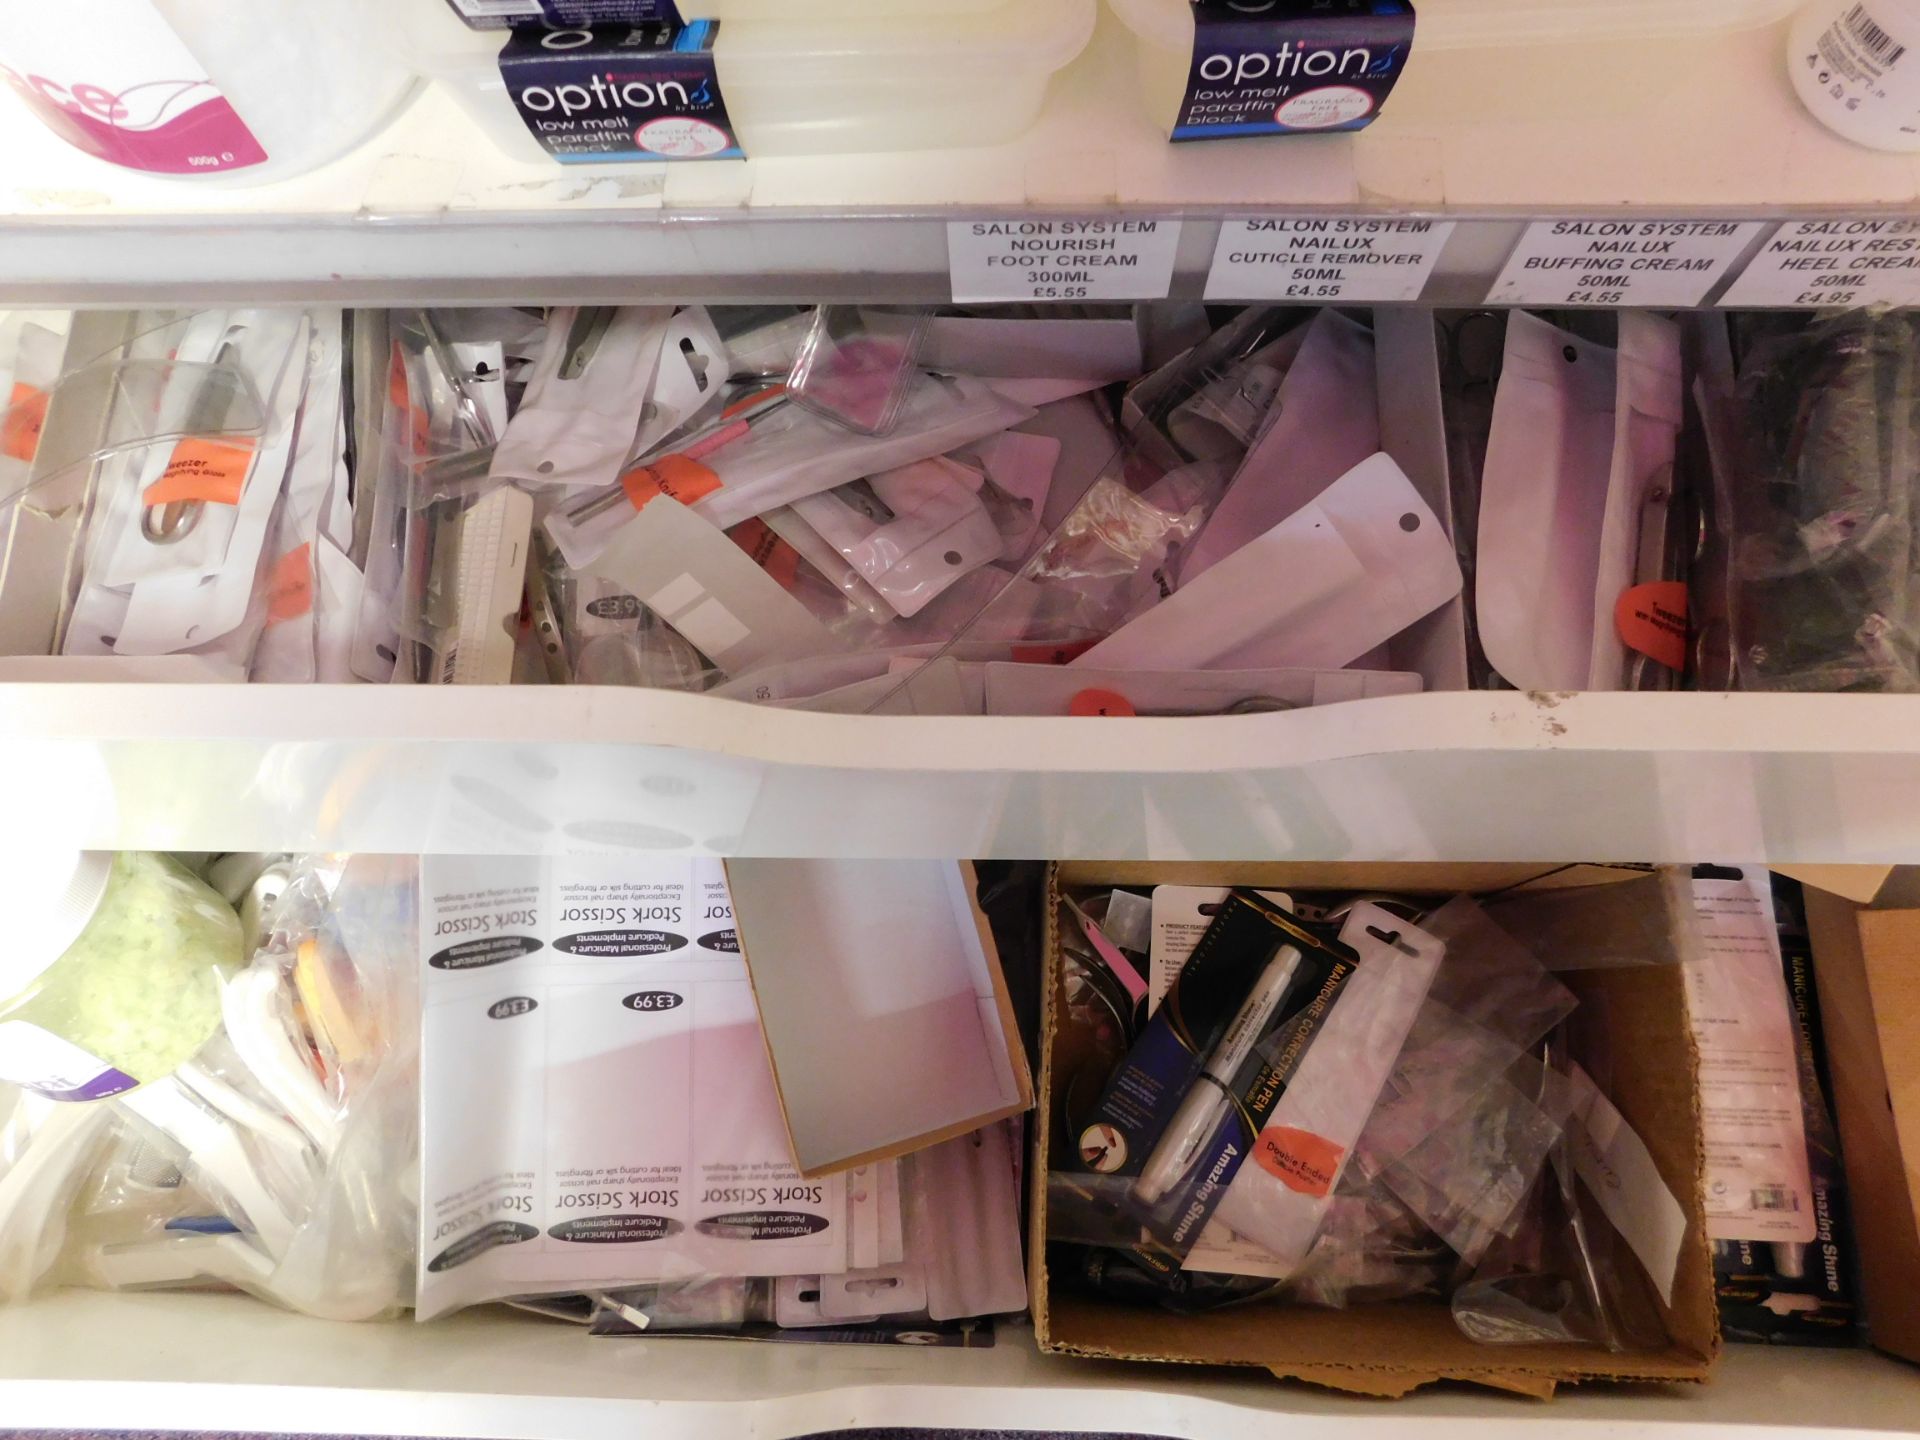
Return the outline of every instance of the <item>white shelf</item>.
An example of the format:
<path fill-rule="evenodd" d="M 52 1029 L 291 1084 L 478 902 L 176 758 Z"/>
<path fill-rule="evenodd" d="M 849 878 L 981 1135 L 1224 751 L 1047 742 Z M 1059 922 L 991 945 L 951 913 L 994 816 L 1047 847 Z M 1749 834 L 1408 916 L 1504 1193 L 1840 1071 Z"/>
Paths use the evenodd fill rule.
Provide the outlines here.
<path fill-rule="evenodd" d="M 1920 859 L 1920 697 L 1436 693 L 1259 716 L 1174 720 L 1010 719 L 822 716 L 671 693 L 607 689 L 0 684 L 0 749 L 9 759 L 9 804 L 94 848 L 510 853 L 597 850 L 854 857 L 1576 861 L 1898 863 Z"/>
<path fill-rule="evenodd" d="M 1058 80 L 1041 123 L 1021 142 L 989 150 L 586 169 L 509 162 L 471 131 L 446 95 L 429 90 L 385 134 L 351 157 L 304 178 L 253 189 L 153 181 L 77 156 L 8 99 L 0 107 L 0 304 L 121 304 L 225 300 L 393 303 L 701 298 L 946 298 L 945 220 L 960 215 L 1054 211 L 1188 216 L 1174 293 L 1197 296 L 1223 213 L 1414 214 L 1463 218 L 1427 299 L 1477 304 L 1528 216 L 1566 214 L 1771 218 L 1911 210 L 1920 200 L 1920 164 L 1849 145 L 1807 117 L 1787 83 L 1778 27 L 1709 40 L 1576 46 L 1516 51 L 1419 52 L 1380 122 L 1355 136 L 1168 146 L 1139 110 L 1128 43 L 1109 17 L 1090 51 Z"/>
<path fill-rule="evenodd" d="M 0 1419 L 19 1429 L 185 1431 L 473 1437 L 477 1440 L 601 1440 L 748 1437 L 770 1440 L 848 1429 L 918 1426 L 1153 1435 L 1185 1440 L 1267 1440 L 1280 1431 L 1325 1440 L 1375 1440 L 1384 1424 L 1414 1440 L 1524 1440 L 1542 1430 L 1620 1440 L 1748 1440 L 1785 1431 L 1816 1438 L 1920 1431 L 1920 1377 L 1910 1366 L 1868 1353 L 1729 1348 L 1718 1381 L 1707 1387 L 1569 1389 L 1551 1406 L 1461 1388 L 1420 1394 L 1389 1406 L 1274 1382 L 1254 1372 L 1093 1362 L 1038 1355 L 1027 1329 L 1007 1326 L 991 1350 L 775 1345 L 719 1341 L 591 1339 L 569 1327 L 501 1312 L 474 1312 L 433 1324 L 344 1325 L 302 1320 L 233 1296 L 103 1296 L 72 1291 L 0 1313 Z"/>

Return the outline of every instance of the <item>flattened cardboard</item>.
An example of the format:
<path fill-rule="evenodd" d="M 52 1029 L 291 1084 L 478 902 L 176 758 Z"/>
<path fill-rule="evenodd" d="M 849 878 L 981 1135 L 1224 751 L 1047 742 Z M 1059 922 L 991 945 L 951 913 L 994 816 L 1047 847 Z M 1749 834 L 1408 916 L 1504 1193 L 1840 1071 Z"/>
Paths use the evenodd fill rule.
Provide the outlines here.
<path fill-rule="evenodd" d="M 1862 904 L 1874 902 L 1896 867 L 1861 865 L 1782 865 L 1773 867 L 1776 873 L 1800 881 L 1803 885 L 1831 893 Z"/>
<path fill-rule="evenodd" d="M 1680 967 L 1655 965 L 1559 974 L 1617 1038 L 1610 1096 L 1648 1145 L 1661 1174 L 1687 1211 L 1688 1223 L 1671 1307 L 1650 1296 L 1666 1323 L 1671 1342 L 1665 1351 L 1616 1355 L 1598 1347 L 1565 1345 L 1481 1346 L 1464 1337 L 1443 1305 L 1408 1302 L 1334 1310 L 1258 1305 L 1188 1316 L 1066 1292 L 1051 1293 L 1046 1261 L 1045 1164 L 1057 1086 L 1070 1067 L 1055 1065 L 1061 891 L 1084 886 L 1176 884 L 1246 885 L 1304 893 L 1320 890 L 1364 890 L 1440 894 L 1603 884 L 1646 873 L 1635 868 L 1492 865 L 1111 864 L 1078 862 L 1055 866 L 1050 879 L 1042 1065 L 1030 1226 L 1030 1289 L 1037 1339 L 1045 1351 L 1092 1357 L 1260 1367 L 1274 1375 L 1379 1398 L 1396 1398 L 1445 1379 L 1548 1399 L 1558 1384 L 1591 1379 L 1700 1383 L 1708 1379 L 1721 1343 L 1701 1188 L 1703 1168 L 1695 1054 Z"/>
<path fill-rule="evenodd" d="M 1870 1340 L 1876 1348 L 1920 1362 L 1920 910 L 1865 911 L 1836 895 L 1808 890 L 1806 904 L 1835 1111 L 1844 1162 Z"/>
<path fill-rule="evenodd" d="M 943 861 L 733 860 L 726 867 L 738 936 L 762 1019 L 762 1030 L 797 1167 L 810 1179 L 922 1149 L 1032 1108 L 1032 1080 L 989 923 L 978 905 L 972 866 Z"/>

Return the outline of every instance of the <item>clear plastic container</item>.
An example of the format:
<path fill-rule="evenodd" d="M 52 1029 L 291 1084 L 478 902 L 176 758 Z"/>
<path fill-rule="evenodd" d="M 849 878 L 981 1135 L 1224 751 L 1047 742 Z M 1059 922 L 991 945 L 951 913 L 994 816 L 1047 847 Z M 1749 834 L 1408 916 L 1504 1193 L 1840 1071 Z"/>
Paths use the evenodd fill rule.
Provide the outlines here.
<path fill-rule="evenodd" d="M 80 150 L 124 167 L 172 179 L 252 184 L 286 178 L 335 160 L 386 125 L 418 84 L 384 39 L 389 6 L 382 0 L 73 0 L 50 6 L 8 0 L 0 5 L 0 75 L 49 128 Z"/>
<path fill-rule="evenodd" d="M 804 20 L 879 19 L 955 15 L 985 15 L 1003 7 L 1007 0 L 683 0 L 678 9 L 685 19 L 744 20 Z M 488 26 L 542 17 L 541 0 L 464 0 L 455 0 L 456 7 L 477 12 Z M 614 0 L 610 10 L 597 11 L 598 17 L 617 22 L 632 15 L 621 16 L 619 0 Z M 567 20 L 580 16 L 561 7 L 559 12 Z M 575 0 L 582 10 L 594 0 Z"/>
<path fill-rule="evenodd" d="M 976 0 L 882 6 L 878 0 L 828 0 L 811 7 L 780 0 L 721 0 L 724 14 L 713 49 L 719 84 L 735 132 L 748 156 L 897 151 L 1001 144 L 1022 134 L 1038 116 L 1051 76 L 1078 56 L 1092 36 L 1098 0 L 1004 0 L 989 11 Z M 442 0 L 398 0 L 397 22 L 416 69 L 449 90 L 488 138 L 515 159 L 553 164 L 553 158 L 528 129 L 508 92 L 498 64 L 503 33 L 468 29 Z M 870 18 L 838 18 L 842 2 L 872 13 Z"/>
<path fill-rule="evenodd" d="M 96 1101 L 166 1077 L 199 1052 L 222 1026 L 221 979 L 244 961 L 241 923 L 228 902 L 170 857 L 144 852 L 104 853 L 42 848 L 0 856 L 0 908 L 7 934 L 0 952 L 0 1077 L 58 1100 Z"/>
<path fill-rule="evenodd" d="M 1920 77 L 1912 58 L 1920 41 L 1920 0 L 1876 0 L 1869 6 L 1850 0 L 1815 0 L 1801 11 L 1788 34 L 1787 67 L 1794 89 L 1810 112 L 1833 131 L 1857 143 L 1880 151 L 1920 152 Z"/>
<path fill-rule="evenodd" d="M 1416 0 L 1415 58 L 1424 52 L 1489 48 L 1519 48 L 1730 33 L 1778 22 L 1793 12 L 1799 0 Z M 1134 39 L 1142 97 L 1149 114 L 1170 130 L 1186 89 L 1194 57 L 1195 21 L 1189 0 L 1107 0 Z"/>

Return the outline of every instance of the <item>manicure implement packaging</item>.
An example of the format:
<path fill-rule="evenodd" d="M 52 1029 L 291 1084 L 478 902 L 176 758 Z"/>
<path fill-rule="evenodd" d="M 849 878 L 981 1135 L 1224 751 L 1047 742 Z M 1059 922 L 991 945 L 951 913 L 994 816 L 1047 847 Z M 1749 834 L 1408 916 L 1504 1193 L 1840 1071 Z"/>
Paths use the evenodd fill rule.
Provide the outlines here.
<path fill-rule="evenodd" d="M 1445 950 L 1444 944 L 1377 905 L 1356 905 L 1342 927 L 1341 938 L 1359 957 L 1357 969 L 1313 1046 L 1254 1142 L 1252 1165 L 1241 1165 L 1212 1223 L 1260 1244 L 1287 1269 L 1304 1260 L 1324 1222 L 1333 1194 L 1398 1057 Z"/>

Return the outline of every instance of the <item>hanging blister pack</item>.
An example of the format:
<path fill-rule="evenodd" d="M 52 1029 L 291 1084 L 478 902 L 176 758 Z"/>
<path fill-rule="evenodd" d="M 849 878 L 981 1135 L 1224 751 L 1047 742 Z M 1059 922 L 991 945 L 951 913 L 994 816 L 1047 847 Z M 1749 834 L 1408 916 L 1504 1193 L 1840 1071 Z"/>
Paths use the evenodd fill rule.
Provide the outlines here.
<path fill-rule="evenodd" d="M 310 371 L 282 504 L 270 531 L 266 618 L 253 657 L 250 679 L 263 682 L 308 682 L 328 678 L 320 666 L 323 628 L 328 634 L 327 648 L 337 655 L 350 640 L 352 618 L 323 582 L 322 567 L 337 563 L 349 566 L 338 539 L 350 539 L 350 519 L 343 523 L 336 511 L 349 489 L 342 430 L 343 317 L 340 311 L 314 311 Z M 332 561 L 321 557 L 322 550 L 333 550 Z"/>
<path fill-rule="evenodd" d="M 641 414 L 641 423 L 634 439 L 633 453 L 644 457 L 683 434 L 724 403 L 731 366 L 730 357 L 706 306 L 691 306 L 678 311 L 668 323 L 654 380 Z"/>
<path fill-rule="evenodd" d="M 124 592 L 124 604 L 110 634 L 82 623 L 82 614 L 113 615 L 115 588 L 92 566 L 85 590 L 99 597 L 90 608 L 84 591 L 67 638 L 67 652 L 145 655 L 219 651 L 244 676 L 257 626 L 231 645 L 224 644 L 254 612 L 264 626 L 266 607 L 261 564 L 270 525 L 286 480 L 310 363 L 307 318 L 296 314 L 285 324 L 248 329 L 239 342 L 266 340 L 264 361 L 275 379 L 266 394 L 267 427 L 258 444 L 231 445 L 189 434 L 162 456 L 145 456 L 137 481 L 123 471 L 105 529 L 119 538 L 121 555 L 130 544 L 161 552 L 186 544 L 177 568 L 145 573 Z M 204 531 L 209 549 L 198 552 L 189 544 Z"/>
<path fill-rule="evenodd" d="M 1132 1224 L 1143 1237 L 1123 1249 L 1160 1274 L 1176 1270 L 1198 1241 L 1255 1144 L 1257 1134 L 1312 1052 L 1356 967 L 1355 953 L 1326 930 L 1297 919 L 1288 908 L 1249 890 L 1235 889 L 1225 898 L 1170 992 L 1078 1128 L 1074 1167 L 1056 1188 L 1079 1197 L 1091 1224 L 1117 1232 Z"/>
<path fill-rule="evenodd" d="M 5 506 L 25 488 L 39 447 L 52 392 L 59 379 L 66 347 L 66 331 L 50 327 L 63 316 L 0 311 L 0 536 L 5 536 Z"/>
<path fill-rule="evenodd" d="M 984 476 L 950 459 L 938 457 L 794 502 L 790 510 L 848 562 L 898 616 L 914 616 L 965 575 L 1000 558 L 1003 547 L 1000 531 L 980 498 Z"/>
<path fill-rule="evenodd" d="M 1619 358 L 1613 350 L 1580 338 L 1527 313 L 1510 316 L 1480 494 L 1475 603 L 1479 634 L 1490 664 L 1509 685 L 1522 689 L 1583 691 L 1591 679 L 1595 647 L 1595 600 L 1600 578 L 1600 546 L 1612 480 Z"/>
<path fill-rule="evenodd" d="M 289 365 L 305 370 L 303 317 L 297 312 L 208 311 L 190 321 L 176 351 L 178 358 L 240 372 L 257 394 L 276 402 L 269 434 L 255 438 L 220 434 L 228 402 L 228 386 L 215 376 L 198 386 L 191 371 L 162 397 L 159 427 L 185 437 L 144 454 L 133 487 L 108 497 L 115 539 L 90 576 L 111 588 L 125 590 L 140 582 L 169 577 L 208 577 L 224 568 L 255 472 L 274 484 L 284 472 L 285 451 L 276 474 L 269 446 L 290 435 L 299 398 L 298 381 L 289 404 L 278 384 Z"/>
<path fill-rule="evenodd" d="M 1357 955 L 1357 968 L 1252 1145 L 1252 1165 L 1241 1165 L 1200 1245 L 1204 1247 L 1215 1230 L 1229 1230 L 1265 1248 L 1286 1275 L 1305 1260 L 1327 1216 L 1335 1192 L 1424 1001 L 1446 948 L 1444 943 L 1376 904 L 1354 905 L 1341 929 L 1341 940 Z M 1189 1255 L 1188 1268 L 1206 1268 L 1203 1262 Z M 1279 1061 L 1271 1040 L 1260 1047 Z"/>
<path fill-rule="evenodd" d="M 1731 871 L 1702 866 L 1691 882 L 1700 946 L 1684 965 L 1691 1019 L 1700 1054 L 1700 1084 L 1709 1237 L 1714 1240 L 1811 1244 L 1817 1230 L 1794 1020 L 1787 992 L 1768 874 L 1759 866 Z"/>
<path fill-rule="evenodd" d="M 497 480 L 571 488 L 600 488 L 616 482 L 634 450 L 638 428 L 661 365 L 674 313 L 670 307 L 561 307 L 550 322 L 552 335 L 529 381 L 521 403 L 493 455 L 490 475 Z"/>
<path fill-rule="evenodd" d="M 1298 350 L 1276 391 L 1227 490 L 1179 564 L 1183 585 L 1290 517 L 1382 448 L 1374 343 L 1371 331 L 1337 311 L 1325 310 L 1286 340 L 1299 336 Z"/>
<path fill-rule="evenodd" d="M 1343 476 L 1290 518 L 1242 547 L 1072 662 L 1088 668 L 1338 668 L 1348 665 L 1459 594 L 1463 582 L 1458 562 L 1444 528 L 1394 461 L 1383 452 Z"/>

